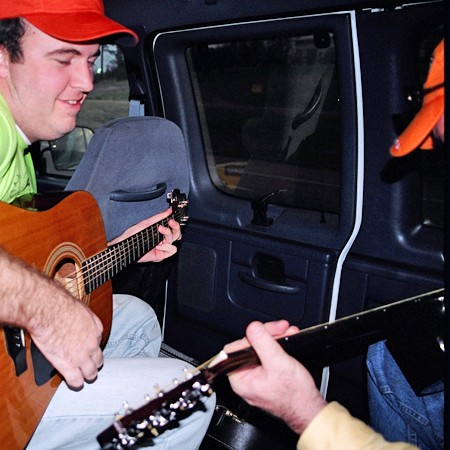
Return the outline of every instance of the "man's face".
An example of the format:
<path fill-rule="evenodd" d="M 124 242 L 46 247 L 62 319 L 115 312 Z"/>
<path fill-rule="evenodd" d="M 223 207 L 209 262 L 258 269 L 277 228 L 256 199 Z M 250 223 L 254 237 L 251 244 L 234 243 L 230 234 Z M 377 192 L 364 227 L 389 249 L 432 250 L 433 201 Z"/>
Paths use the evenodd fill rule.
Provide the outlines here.
<path fill-rule="evenodd" d="M 74 44 L 61 41 L 51 37 L 30 24 L 26 22 L 26 31 L 22 39 L 23 57 L 20 63 L 12 63 L 6 51 L 0 48 L 0 91 L 9 105 L 16 122 L 30 141 L 58 139 L 74 129 L 76 122 L 76 117 L 87 95 L 93 88 L 93 65 L 98 54 L 99 44 Z"/>

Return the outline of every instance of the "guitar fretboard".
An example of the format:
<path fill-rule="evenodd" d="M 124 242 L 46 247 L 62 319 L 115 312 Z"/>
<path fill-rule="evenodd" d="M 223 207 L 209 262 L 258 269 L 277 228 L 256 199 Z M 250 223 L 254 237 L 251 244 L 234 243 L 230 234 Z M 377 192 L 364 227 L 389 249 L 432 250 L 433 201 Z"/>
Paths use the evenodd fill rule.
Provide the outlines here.
<path fill-rule="evenodd" d="M 167 227 L 170 219 L 180 222 L 181 212 L 176 212 L 168 217 L 119 242 L 112 245 L 103 251 L 83 261 L 82 266 L 82 270 L 85 293 L 89 294 L 129 265 L 137 261 L 164 239 L 164 236 L 157 231 L 160 225 Z"/>

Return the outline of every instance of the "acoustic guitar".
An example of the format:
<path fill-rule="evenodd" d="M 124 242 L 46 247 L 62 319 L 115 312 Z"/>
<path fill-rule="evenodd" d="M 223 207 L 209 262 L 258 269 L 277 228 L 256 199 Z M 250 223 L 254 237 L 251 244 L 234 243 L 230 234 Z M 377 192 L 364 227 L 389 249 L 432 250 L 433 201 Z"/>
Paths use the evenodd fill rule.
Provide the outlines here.
<path fill-rule="evenodd" d="M 443 338 L 446 332 L 446 322 L 444 318 L 444 290 L 440 289 L 429 293 L 396 302 L 334 321 L 314 326 L 278 340 L 285 351 L 303 363 L 310 369 L 316 369 L 358 354 L 370 344 L 384 339 L 405 340 L 414 350 L 414 358 L 419 366 L 419 373 L 427 370 L 420 362 L 419 350 L 414 346 L 426 345 L 425 357 L 432 360 L 433 377 L 440 379 L 445 369 L 444 343 Z M 187 371 L 181 380 L 177 380 L 167 389 L 158 389 L 157 394 L 138 409 L 132 405 L 107 428 L 97 436 L 97 440 L 103 450 L 123 450 L 140 445 L 151 445 L 154 438 L 169 429 L 183 425 L 182 420 L 194 412 L 205 408 L 201 399 L 210 396 L 213 392 L 213 382 L 219 376 L 260 364 L 259 360 L 254 350 L 251 347 L 228 354 L 223 351 L 191 371 Z"/>
<path fill-rule="evenodd" d="M 83 190 L 71 193 L 64 192 L 32 196 L 20 199 L 17 206 L 0 202 L 0 246 L 9 253 L 32 265 L 65 286 L 68 291 L 85 304 L 101 319 L 104 329 L 102 345 L 106 342 L 112 321 L 112 293 L 111 278 L 121 270 L 139 259 L 164 239 L 158 231 L 159 225 L 167 226 L 171 217 L 182 225 L 187 221 L 187 199 L 177 189 L 168 194 L 168 201 L 172 208 L 172 215 L 111 246 L 107 245 L 101 213 L 93 196 Z M 9 449 L 23 449 L 29 440 L 61 380 L 59 376 L 31 341 L 25 330 L 4 326 L 0 336 L 0 424 L 0 444 Z"/>

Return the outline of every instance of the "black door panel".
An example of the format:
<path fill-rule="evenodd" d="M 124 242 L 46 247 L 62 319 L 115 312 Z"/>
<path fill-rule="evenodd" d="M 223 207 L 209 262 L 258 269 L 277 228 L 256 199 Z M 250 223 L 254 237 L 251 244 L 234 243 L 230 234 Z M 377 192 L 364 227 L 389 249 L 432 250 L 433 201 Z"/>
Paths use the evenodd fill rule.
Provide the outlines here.
<path fill-rule="evenodd" d="M 176 280 L 176 305 L 170 312 L 177 316 L 176 321 L 187 323 L 191 320 L 223 333 L 224 338 L 217 345 L 217 352 L 230 336 L 240 336 L 244 333 L 246 325 L 252 320 L 264 321 L 285 318 L 303 328 L 325 320 L 334 271 L 334 254 L 324 253 L 319 250 L 305 249 L 300 252 L 298 247 L 291 244 L 273 242 L 262 248 L 257 240 L 237 238 L 231 242 L 227 237 L 226 230 L 218 230 L 211 236 L 211 231 L 200 225 L 190 222 L 183 236 L 183 241 L 180 249 Z M 200 358 L 191 337 L 187 340 L 180 336 L 175 327 L 169 325 L 166 329 L 165 342 L 197 358 Z M 251 240 L 255 240 L 255 245 L 251 245 Z M 168 322 L 175 317 L 167 317 Z"/>

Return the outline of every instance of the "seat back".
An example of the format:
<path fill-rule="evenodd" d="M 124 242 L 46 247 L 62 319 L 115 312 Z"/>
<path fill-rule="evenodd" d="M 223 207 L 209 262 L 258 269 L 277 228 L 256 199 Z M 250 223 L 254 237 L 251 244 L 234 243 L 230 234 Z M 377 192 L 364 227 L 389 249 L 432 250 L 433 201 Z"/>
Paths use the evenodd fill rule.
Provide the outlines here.
<path fill-rule="evenodd" d="M 189 190 L 189 171 L 184 138 L 179 127 L 171 121 L 157 117 L 128 117 L 114 120 L 100 127 L 95 133 L 76 171 L 65 190 L 86 190 L 96 198 L 104 220 L 107 240 L 115 238 L 132 225 L 144 219 L 167 209 L 167 194 L 176 188 L 188 196 Z"/>

